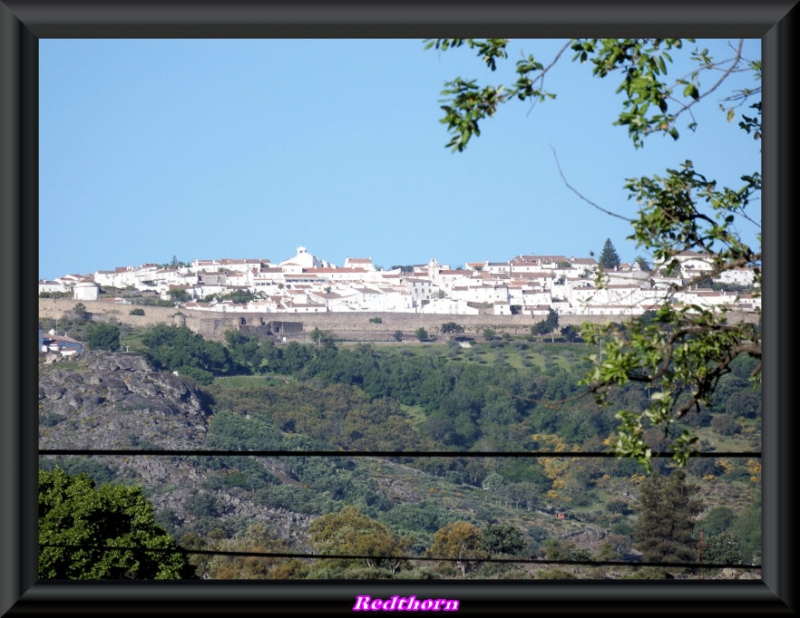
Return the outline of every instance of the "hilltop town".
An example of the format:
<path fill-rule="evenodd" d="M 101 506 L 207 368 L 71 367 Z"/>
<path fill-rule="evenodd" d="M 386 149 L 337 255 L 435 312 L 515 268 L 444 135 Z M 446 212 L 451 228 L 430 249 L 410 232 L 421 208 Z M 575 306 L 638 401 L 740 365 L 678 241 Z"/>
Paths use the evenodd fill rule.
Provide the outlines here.
<path fill-rule="evenodd" d="M 649 267 L 646 263 L 621 264 L 603 271 L 602 285 L 598 285 L 598 262 L 594 258 L 545 255 L 519 255 L 505 262 L 470 262 L 455 270 L 433 258 L 427 263 L 384 269 L 375 266 L 371 258 L 347 258 L 341 267 L 315 256 L 301 245 L 293 257 L 275 264 L 268 259 L 227 259 L 195 260 L 188 264 L 124 266 L 87 275 L 72 274 L 39 283 L 39 296 L 66 295 L 78 300 L 106 300 L 123 304 L 130 302 L 114 291 L 128 290 L 156 296 L 188 311 L 306 314 L 310 313 L 385 312 L 460 315 L 508 315 L 547 316 L 551 309 L 564 316 L 640 315 L 668 300 L 677 307 L 689 305 L 724 307 L 743 313 L 760 311 L 761 297 L 752 289 L 756 274 L 753 267 L 730 270 L 710 278 L 713 266 L 710 256 L 688 251 L 677 255 L 678 268 Z"/>

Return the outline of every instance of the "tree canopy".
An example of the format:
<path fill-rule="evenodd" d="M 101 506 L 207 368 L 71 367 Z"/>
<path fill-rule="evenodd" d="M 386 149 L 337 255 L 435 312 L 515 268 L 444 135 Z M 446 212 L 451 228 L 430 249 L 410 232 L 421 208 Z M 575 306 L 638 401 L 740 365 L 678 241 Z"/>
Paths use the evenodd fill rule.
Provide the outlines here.
<path fill-rule="evenodd" d="M 50 471 L 39 470 L 39 543 L 38 572 L 41 579 L 185 579 L 194 577 L 194 570 L 188 561 L 186 552 L 177 546 L 173 538 L 155 523 L 152 505 L 145 498 L 140 487 L 104 484 L 99 487 L 84 473 L 72 477 L 58 467 Z"/>
<path fill-rule="evenodd" d="M 645 561 L 670 563 L 679 562 L 692 562 L 697 560 L 697 550 L 693 547 L 695 520 L 695 516 L 702 511 L 703 505 L 700 501 L 692 497 L 697 488 L 687 485 L 685 471 L 676 468 L 669 476 L 663 476 L 659 473 L 654 473 L 642 484 L 638 507 L 640 514 L 635 524 L 634 533 L 637 549 L 641 550 Z"/>
<path fill-rule="evenodd" d="M 750 378 L 761 381 L 761 324 L 730 320 L 726 309 L 695 305 L 672 305 L 667 296 L 733 269 L 752 268 L 754 297 L 760 295 L 761 279 L 760 213 L 752 211 L 762 192 L 760 170 L 742 170 L 738 187 L 719 186 L 716 180 L 706 177 L 687 159 L 659 174 L 625 179 L 622 185 L 639 207 L 628 239 L 647 252 L 654 265 L 667 269 L 679 267 L 678 255 L 692 252 L 705 258 L 710 268 L 699 278 L 687 278 L 667 291 L 654 319 L 645 324 L 636 318 L 605 325 L 583 325 L 583 339 L 600 350 L 590 358 L 594 365 L 584 382 L 600 404 L 608 404 L 608 392 L 635 381 L 648 386 L 653 398 L 645 411 L 619 410 L 615 446 L 616 453 L 636 458 L 648 466 L 654 445 L 647 439 L 646 428 L 653 426 L 661 428 L 677 463 L 687 462 L 697 440 L 688 430 L 675 431 L 675 423 L 691 411 L 707 407 L 720 379 L 731 371 L 731 364 L 738 356 L 747 355 L 759 361 Z M 555 69 L 564 54 L 572 51 L 572 60 L 588 66 L 594 78 L 618 76 L 622 105 L 614 124 L 626 128 L 634 149 L 642 148 L 647 138 L 657 133 L 679 139 L 679 121 L 691 131 L 699 129 L 692 110 L 714 92 L 729 123 L 739 115 L 738 125 L 730 125 L 759 140 L 761 136 L 761 60 L 743 57 L 743 40 L 731 44 L 732 58 L 714 59 L 706 48 L 692 47 L 693 39 L 576 39 L 566 41 L 553 58 L 542 62 L 531 54 L 516 61 L 514 82 L 504 85 L 484 85 L 459 77 L 444 84 L 441 120 L 451 137 L 446 144 L 453 152 L 463 152 L 472 138 L 480 136 L 482 122 L 497 114 L 504 104 L 517 100 L 531 104 L 556 98 L 544 88 L 545 76 Z M 443 51 L 464 46 L 476 52 L 479 59 L 494 72 L 508 56 L 509 39 L 426 39 L 425 46 Z M 685 54 L 694 67 L 690 72 L 673 79 L 667 78 L 675 54 Z M 729 78 L 738 72 L 750 76 L 750 86 L 725 90 Z M 740 230 L 742 225 L 753 225 L 759 230 L 756 247 L 744 242 Z M 612 216 L 624 218 L 578 194 L 582 200 Z M 598 285 L 607 284 L 600 272 Z"/>
<path fill-rule="evenodd" d="M 486 558 L 487 554 L 482 547 L 482 539 L 480 530 L 471 523 L 464 521 L 456 521 L 448 524 L 434 533 L 434 542 L 429 551 L 431 556 L 455 559 L 463 577 L 473 561 Z"/>
<path fill-rule="evenodd" d="M 309 527 L 309 537 L 311 546 L 321 554 L 357 555 L 365 556 L 364 563 L 368 569 L 387 569 L 392 576 L 407 562 L 401 557 L 407 552 L 408 546 L 407 540 L 400 538 L 387 527 L 363 514 L 354 506 L 348 506 L 337 513 L 328 513 L 315 520 Z M 350 566 L 350 561 L 339 558 L 336 562 L 343 568 Z"/>
<path fill-rule="evenodd" d="M 610 238 L 605 241 L 604 246 L 598 261 L 599 267 L 604 270 L 612 270 L 618 267 L 621 262 L 620 258 Z"/>
<path fill-rule="evenodd" d="M 86 342 L 91 350 L 100 350 L 115 351 L 120 348 L 120 328 L 115 324 L 100 322 L 94 324 L 88 329 Z"/>
<path fill-rule="evenodd" d="M 177 370 L 182 374 L 192 377 L 202 384 L 209 384 L 215 375 L 225 375 L 235 371 L 235 366 L 228 348 L 217 342 L 204 339 L 201 335 L 192 332 L 188 327 L 159 323 L 146 330 L 142 337 L 142 342 L 146 349 L 145 353 L 149 360 L 159 369 Z"/>

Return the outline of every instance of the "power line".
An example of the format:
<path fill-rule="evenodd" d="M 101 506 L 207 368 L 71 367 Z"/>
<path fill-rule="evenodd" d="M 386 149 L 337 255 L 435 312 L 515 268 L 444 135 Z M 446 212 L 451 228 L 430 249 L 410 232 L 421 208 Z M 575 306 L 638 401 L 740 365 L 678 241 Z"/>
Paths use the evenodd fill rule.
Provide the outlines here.
<path fill-rule="evenodd" d="M 394 560 L 448 562 L 462 562 L 467 561 L 495 563 L 598 566 L 644 567 L 671 567 L 712 569 L 717 568 L 732 568 L 750 570 L 757 570 L 761 568 L 760 564 L 754 565 L 699 562 L 641 562 L 598 560 L 564 560 L 529 558 L 485 558 L 465 557 L 459 558 L 445 557 L 378 555 L 338 554 L 323 554 L 288 552 L 257 552 L 187 549 L 182 547 L 174 548 L 154 548 L 138 547 L 44 544 L 40 542 L 39 547 L 80 551 L 90 549 L 105 551 L 142 551 L 169 554 L 180 552 L 201 555 L 219 555 L 235 557 L 316 559 L 359 560 Z"/>
<path fill-rule="evenodd" d="M 227 456 L 292 457 L 314 456 L 323 457 L 368 457 L 391 458 L 414 457 L 473 458 L 621 458 L 612 452 L 563 452 L 529 451 L 518 452 L 496 451 L 479 452 L 473 451 L 456 452 L 452 451 L 364 451 L 318 450 L 291 451 L 279 450 L 217 450 L 191 449 L 185 450 L 167 449 L 39 449 L 39 455 L 50 456 L 60 455 L 137 456 L 141 455 L 154 456 Z M 760 458 L 763 454 L 754 451 L 726 452 L 692 452 L 691 457 L 706 458 Z M 651 454 L 652 458 L 670 458 L 675 454 L 671 452 L 658 452 Z"/>

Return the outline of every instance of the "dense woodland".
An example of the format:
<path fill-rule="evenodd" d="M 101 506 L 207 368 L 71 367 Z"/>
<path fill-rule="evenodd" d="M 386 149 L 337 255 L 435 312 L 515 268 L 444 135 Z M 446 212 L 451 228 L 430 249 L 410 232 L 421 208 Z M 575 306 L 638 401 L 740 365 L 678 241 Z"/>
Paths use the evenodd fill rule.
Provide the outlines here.
<path fill-rule="evenodd" d="M 277 344 L 229 331 L 224 343 L 206 340 L 184 327 L 161 325 L 141 330 L 76 318 L 58 322 L 94 347 L 118 350 L 121 346 L 145 355 L 156 368 L 194 379 L 205 395 L 212 413 L 204 447 L 225 450 L 391 451 L 397 457 L 262 457 L 220 456 L 180 458 L 202 471 L 202 482 L 180 508 L 161 509 L 155 518 L 185 549 L 242 552 L 341 554 L 368 556 L 360 560 L 191 555 L 198 576 L 217 578 L 398 578 L 663 577 L 663 570 L 632 566 L 641 561 L 749 565 L 760 562 L 760 468 L 757 457 L 697 457 L 677 473 L 667 459 L 655 459 L 651 476 L 634 460 L 605 457 L 530 457 L 524 453 L 607 453 L 620 409 L 641 410 L 651 394 L 631 383 L 614 394 L 601 409 L 581 384 L 589 365 L 587 344 L 534 336 L 519 338 L 489 336 L 464 348 L 457 340 L 428 345 L 338 343 L 324 333 L 315 333 L 313 344 Z M 760 451 L 761 394 L 748 380 L 753 367 L 742 357 L 721 380 L 712 405 L 683 419 L 702 435 L 699 451 Z M 270 520 L 225 518 L 225 495 L 294 513 L 310 518 L 303 543 L 294 545 L 270 527 Z M 113 464 L 75 457 L 41 460 L 44 469 L 58 465 L 71 474 L 85 472 L 97 482 L 133 482 L 116 474 Z M 657 500 L 670 492 L 687 497 L 677 538 L 654 544 L 656 526 L 675 510 L 676 499 Z M 413 457 L 403 452 L 519 452 L 522 457 Z M 565 561 L 578 566 L 490 562 L 499 557 Z M 600 560 L 631 561 L 630 569 L 580 564 Z M 145 494 L 156 497 L 162 489 L 144 487 Z M 697 570 L 676 572 L 697 577 Z"/>

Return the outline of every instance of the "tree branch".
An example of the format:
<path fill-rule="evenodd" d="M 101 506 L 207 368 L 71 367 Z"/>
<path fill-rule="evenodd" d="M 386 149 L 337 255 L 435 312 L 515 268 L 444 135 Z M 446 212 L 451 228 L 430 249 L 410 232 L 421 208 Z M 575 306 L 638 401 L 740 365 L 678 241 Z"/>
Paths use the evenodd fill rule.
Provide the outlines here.
<path fill-rule="evenodd" d="M 597 209 L 604 213 L 628 222 L 633 222 L 633 219 L 617 214 L 602 207 L 587 198 L 574 188 L 567 180 L 562 170 L 556 151 L 551 145 L 550 147 L 553 153 L 554 159 L 555 159 L 558 171 L 565 185 L 582 200 Z"/>

